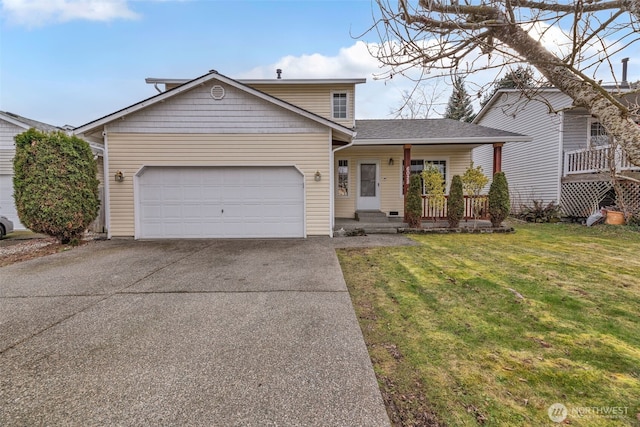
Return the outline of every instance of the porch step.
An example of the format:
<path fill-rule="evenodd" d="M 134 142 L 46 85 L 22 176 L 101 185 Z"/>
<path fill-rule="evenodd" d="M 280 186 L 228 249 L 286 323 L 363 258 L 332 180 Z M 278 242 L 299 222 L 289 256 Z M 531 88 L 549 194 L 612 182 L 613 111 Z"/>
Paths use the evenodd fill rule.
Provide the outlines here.
<path fill-rule="evenodd" d="M 355 219 L 360 222 L 377 223 L 384 223 L 389 221 L 385 213 L 378 210 L 359 210 L 355 212 Z"/>

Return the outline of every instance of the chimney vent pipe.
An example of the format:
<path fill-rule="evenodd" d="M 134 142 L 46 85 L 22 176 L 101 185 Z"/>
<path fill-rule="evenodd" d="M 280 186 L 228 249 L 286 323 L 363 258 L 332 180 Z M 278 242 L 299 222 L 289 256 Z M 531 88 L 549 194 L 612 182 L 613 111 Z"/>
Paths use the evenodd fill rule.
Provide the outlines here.
<path fill-rule="evenodd" d="M 622 85 L 627 86 L 628 86 L 627 78 L 628 64 L 629 58 L 623 58 L 622 61 Z"/>
<path fill-rule="evenodd" d="M 282 69 L 277 69 L 276 71 L 277 75 L 277 79 L 281 79 Z"/>

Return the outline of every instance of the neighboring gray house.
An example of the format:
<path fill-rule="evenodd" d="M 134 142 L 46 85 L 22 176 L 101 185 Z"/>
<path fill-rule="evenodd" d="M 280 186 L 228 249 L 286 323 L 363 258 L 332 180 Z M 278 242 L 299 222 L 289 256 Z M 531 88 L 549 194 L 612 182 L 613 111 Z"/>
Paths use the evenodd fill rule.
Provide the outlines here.
<path fill-rule="evenodd" d="M 15 144 L 14 137 L 19 134 L 31 128 L 46 132 L 57 131 L 68 132 L 70 126 L 58 127 L 49 124 L 26 118 L 16 114 L 8 112 L 0 111 L 0 215 L 6 216 L 13 222 L 15 230 L 23 230 L 27 228 L 20 222 L 17 214 L 13 194 L 13 160 L 15 153 Z M 98 218 L 91 227 L 94 231 L 102 231 L 104 227 L 104 220 L 102 208 Z M 103 154 L 103 147 L 99 144 L 90 144 L 93 152 L 96 156 L 101 158 Z M 103 180 L 102 171 L 102 160 L 98 160 L 98 177 L 100 181 L 100 191 L 102 195 L 102 184 Z"/>
<path fill-rule="evenodd" d="M 502 168 L 509 182 L 513 208 L 517 211 L 523 203 L 529 205 L 535 200 L 560 203 L 565 215 L 579 218 L 587 216 L 600 206 L 614 204 L 615 200 L 609 178 L 609 154 L 614 156 L 618 171 L 631 177 L 640 178 L 640 167 L 632 164 L 623 153 L 612 151 L 605 131 L 598 121 L 584 109 L 572 107 L 572 100 L 556 88 L 539 88 L 531 99 L 524 97 L 518 89 L 502 89 L 495 94 L 479 113 L 473 123 L 527 135 L 533 138 L 531 142 L 504 145 L 502 153 Z M 640 185 L 631 181 L 625 181 L 626 200 L 634 211 L 640 211 Z M 482 146 L 473 150 L 474 162 L 490 172 L 493 153 L 490 148 Z"/>
<path fill-rule="evenodd" d="M 6 216 L 13 222 L 15 230 L 24 230 L 25 226 L 19 222 L 13 197 L 13 159 L 15 152 L 15 145 L 14 138 L 17 134 L 21 133 L 30 128 L 34 128 L 43 131 L 58 131 L 63 129 L 44 123 L 23 117 L 13 113 L 0 111 L 0 215 Z"/>

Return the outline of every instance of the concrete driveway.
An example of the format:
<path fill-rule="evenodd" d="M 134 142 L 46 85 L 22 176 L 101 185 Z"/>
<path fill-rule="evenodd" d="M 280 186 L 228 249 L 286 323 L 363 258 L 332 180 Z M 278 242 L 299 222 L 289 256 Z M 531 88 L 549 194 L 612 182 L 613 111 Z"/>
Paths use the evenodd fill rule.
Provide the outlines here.
<path fill-rule="evenodd" d="M 254 425 L 381 426 L 389 423 L 366 349 L 332 245 L 325 239 L 299 240 L 112 241 L 98 242 L 63 253 L 0 268 L 0 425 L 158 425 L 239 426 Z"/>

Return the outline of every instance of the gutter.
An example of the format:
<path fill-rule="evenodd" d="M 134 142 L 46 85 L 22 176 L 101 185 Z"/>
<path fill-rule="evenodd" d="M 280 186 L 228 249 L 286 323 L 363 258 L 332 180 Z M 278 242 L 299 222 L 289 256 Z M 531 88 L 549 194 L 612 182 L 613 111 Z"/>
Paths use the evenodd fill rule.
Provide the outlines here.
<path fill-rule="evenodd" d="M 442 138 L 431 138 L 427 139 L 421 138 L 391 139 L 363 139 L 353 143 L 357 146 L 390 145 L 402 145 L 406 144 L 419 145 L 465 145 L 492 144 L 498 142 L 508 143 L 509 142 L 529 142 L 533 139 L 528 136 L 494 136 L 480 137 Z"/>

